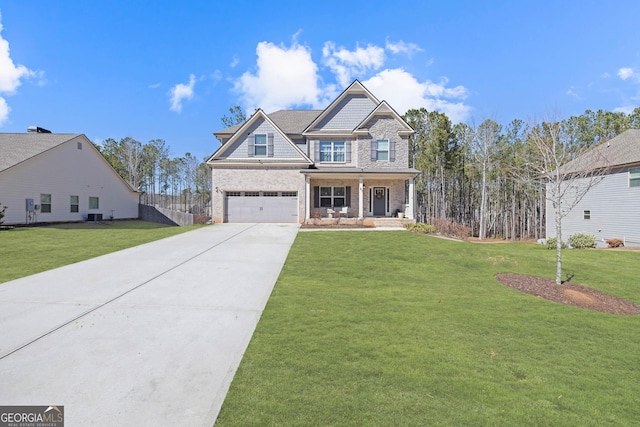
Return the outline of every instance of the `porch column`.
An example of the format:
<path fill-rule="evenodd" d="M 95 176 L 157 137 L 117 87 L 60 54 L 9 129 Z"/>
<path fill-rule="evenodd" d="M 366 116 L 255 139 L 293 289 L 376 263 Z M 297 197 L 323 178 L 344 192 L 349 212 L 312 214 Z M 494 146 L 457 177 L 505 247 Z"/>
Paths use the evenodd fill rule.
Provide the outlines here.
<path fill-rule="evenodd" d="M 408 193 L 409 198 L 408 202 L 409 206 L 408 212 L 406 212 L 407 218 L 412 220 L 415 219 L 415 184 L 414 177 L 409 178 L 409 189 Z"/>
<path fill-rule="evenodd" d="M 311 190 L 310 183 L 310 177 L 307 175 L 305 175 L 305 221 L 310 219 L 310 205 L 311 207 L 310 198 L 310 194 Z"/>
<path fill-rule="evenodd" d="M 364 216 L 364 210 L 363 206 L 364 200 L 364 188 L 363 177 L 359 177 L 359 190 L 358 195 L 359 199 L 358 206 L 359 204 L 358 218 L 363 220 Z"/>

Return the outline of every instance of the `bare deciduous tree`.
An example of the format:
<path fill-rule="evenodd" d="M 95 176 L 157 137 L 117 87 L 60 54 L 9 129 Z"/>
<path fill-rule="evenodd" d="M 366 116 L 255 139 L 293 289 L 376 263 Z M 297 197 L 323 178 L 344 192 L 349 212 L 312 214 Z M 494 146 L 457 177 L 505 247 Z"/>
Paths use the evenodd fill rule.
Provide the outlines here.
<path fill-rule="evenodd" d="M 528 165 L 536 174 L 538 178 L 546 182 L 546 201 L 551 204 L 554 213 L 556 238 L 556 284 L 562 284 L 562 219 L 578 204 L 591 188 L 602 180 L 608 169 L 608 164 L 602 144 L 590 150 L 572 148 L 570 144 L 571 139 L 566 131 L 564 122 L 553 120 L 532 124 L 527 141 L 531 149 L 529 152 L 532 157 Z"/>

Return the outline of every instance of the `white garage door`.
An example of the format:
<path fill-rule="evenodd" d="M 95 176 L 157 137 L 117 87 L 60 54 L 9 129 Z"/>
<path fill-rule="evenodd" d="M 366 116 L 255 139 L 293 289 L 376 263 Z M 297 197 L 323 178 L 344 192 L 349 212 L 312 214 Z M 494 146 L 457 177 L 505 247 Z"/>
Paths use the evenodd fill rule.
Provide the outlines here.
<path fill-rule="evenodd" d="M 298 223 L 298 197 L 297 192 L 285 191 L 243 191 L 241 192 L 227 192 L 225 196 L 225 222 L 237 223 L 239 222 Z"/>

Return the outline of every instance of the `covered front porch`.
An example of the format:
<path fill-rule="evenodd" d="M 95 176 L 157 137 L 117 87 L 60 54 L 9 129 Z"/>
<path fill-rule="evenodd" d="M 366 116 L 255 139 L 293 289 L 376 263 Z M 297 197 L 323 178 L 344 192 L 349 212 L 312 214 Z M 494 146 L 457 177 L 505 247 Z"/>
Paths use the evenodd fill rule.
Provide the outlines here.
<path fill-rule="evenodd" d="M 415 197 L 414 178 L 418 172 L 411 169 L 388 171 L 359 169 L 349 168 L 335 168 L 330 170 L 326 169 L 310 169 L 301 171 L 305 176 L 305 223 L 312 219 L 317 220 L 322 219 L 327 220 L 342 219 L 344 224 L 349 219 L 393 218 L 415 222 Z"/>

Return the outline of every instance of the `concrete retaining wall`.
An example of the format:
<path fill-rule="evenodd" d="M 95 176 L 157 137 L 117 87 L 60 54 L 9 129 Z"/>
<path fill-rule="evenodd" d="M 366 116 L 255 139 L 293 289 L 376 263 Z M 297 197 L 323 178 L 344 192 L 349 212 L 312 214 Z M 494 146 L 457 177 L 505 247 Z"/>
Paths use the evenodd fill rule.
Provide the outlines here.
<path fill-rule="evenodd" d="M 139 207 L 139 215 L 140 219 L 163 224 L 177 226 L 185 226 L 194 224 L 194 215 L 188 213 L 157 207 L 141 204 Z"/>

